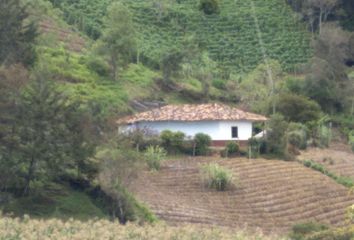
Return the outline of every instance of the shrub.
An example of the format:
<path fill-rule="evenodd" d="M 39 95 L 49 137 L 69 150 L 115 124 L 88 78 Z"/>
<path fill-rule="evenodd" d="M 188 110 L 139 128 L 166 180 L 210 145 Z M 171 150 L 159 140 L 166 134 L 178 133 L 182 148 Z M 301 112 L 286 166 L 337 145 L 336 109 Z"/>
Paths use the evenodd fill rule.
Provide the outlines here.
<path fill-rule="evenodd" d="M 167 155 L 165 150 L 162 147 L 158 146 L 149 146 L 146 150 L 144 155 L 149 168 L 151 169 L 149 170 L 159 170 L 161 166 L 161 164 L 165 159 L 166 155 Z"/>
<path fill-rule="evenodd" d="M 226 157 L 233 156 L 238 153 L 239 153 L 239 146 L 236 142 L 232 141 L 228 142 L 225 148 L 222 153 L 222 156 Z"/>
<path fill-rule="evenodd" d="M 338 229 L 330 229 L 317 232 L 316 232 L 305 238 L 305 240 L 349 240 L 353 239 L 354 235 L 354 228 L 352 227 L 348 228 Z"/>
<path fill-rule="evenodd" d="M 354 182 L 351 178 L 342 176 L 338 176 L 335 174 L 329 171 L 322 165 L 311 160 L 307 160 L 303 161 L 304 166 L 320 172 L 336 181 L 337 183 L 342 185 L 346 187 L 352 187 L 354 186 Z"/>
<path fill-rule="evenodd" d="M 350 131 L 348 135 L 348 137 L 349 143 L 353 152 L 354 152 L 354 131 Z"/>
<path fill-rule="evenodd" d="M 99 75 L 103 77 L 105 77 L 109 76 L 109 66 L 102 60 L 97 57 L 93 56 L 86 60 L 86 64 L 89 69 L 95 72 Z"/>
<path fill-rule="evenodd" d="M 205 183 L 208 188 L 213 188 L 219 191 L 224 191 L 228 188 L 233 184 L 233 176 L 231 171 L 223 167 L 216 163 L 209 163 L 211 164 L 204 165 L 202 168 L 202 177 Z"/>
<path fill-rule="evenodd" d="M 332 136 L 330 128 L 327 127 L 323 125 L 321 126 L 319 126 L 317 130 L 317 134 L 318 140 L 317 144 L 321 147 L 328 147 L 331 140 Z"/>
<path fill-rule="evenodd" d="M 195 150 L 195 154 L 198 155 L 207 155 L 209 152 L 209 147 L 211 144 L 211 138 L 209 135 L 202 133 L 198 133 L 194 136 Z"/>
<path fill-rule="evenodd" d="M 220 11 L 219 5 L 219 1 L 217 0 L 200 0 L 199 6 L 199 10 L 203 11 L 205 14 L 209 15 L 214 14 L 218 14 Z"/>
<path fill-rule="evenodd" d="M 329 228 L 325 225 L 319 223 L 313 222 L 308 222 L 304 223 L 300 223 L 293 226 L 290 234 L 290 238 L 294 240 L 303 240 L 307 239 L 306 236 L 315 232 L 322 231 L 327 229 Z"/>
<path fill-rule="evenodd" d="M 177 153 L 183 151 L 183 147 L 184 143 L 185 135 L 184 133 L 179 131 L 175 132 L 173 132 L 169 130 L 165 130 L 161 132 L 160 137 L 161 141 L 161 145 L 170 153 L 176 154 Z"/>
<path fill-rule="evenodd" d="M 216 79 L 212 81 L 212 85 L 216 88 L 221 90 L 225 90 L 227 89 L 226 85 L 226 81 L 221 79 Z"/>
<path fill-rule="evenodd" d="M 288 136 L 288 142 L 299 149 L 306 149 L 307 147 L 307 138 L 309 130 L 308 129 L 306 126 L 300 123 L 290 123 L 288 127 L 288 133 L 287 138 Z"/>
<path fill-rule="evenodd" d="M 247 156 L 251 158 L 257 158 L 261 152 L 262 148 L 264 152 L 261 153 L 265 153 L 265 146 L 265 142 L 263 138 L 259 139 L 253 137 L 249 139 L 248 142 L 249 149 L 248 150 Z M 264 146 L 262 146 L 263 144 Z"/>

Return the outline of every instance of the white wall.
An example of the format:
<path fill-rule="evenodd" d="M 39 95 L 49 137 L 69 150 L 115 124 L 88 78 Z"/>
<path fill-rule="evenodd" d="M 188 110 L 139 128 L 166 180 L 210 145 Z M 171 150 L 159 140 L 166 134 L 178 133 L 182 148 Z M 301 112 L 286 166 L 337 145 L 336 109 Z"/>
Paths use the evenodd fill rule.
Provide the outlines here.
<path fill-rule="evenodd" d="M 161 121 L 159 122 L 141 122 L 131 126 L 130 128 L 135 127 L 142 129 L 148 129 L 157 133 L 159 133 L 164 130 L 179 131 L 183 132 L 188 136 L 192 137 L 197 133 L 203 133 L 207 134 L 214 140 L 248 140 L 252 135 L 252 122 L 246 121 L 200 121 L 192 122 L 170 121 Z M 232 138 L 231 127 L 238 127 L 238 138 Z"/>

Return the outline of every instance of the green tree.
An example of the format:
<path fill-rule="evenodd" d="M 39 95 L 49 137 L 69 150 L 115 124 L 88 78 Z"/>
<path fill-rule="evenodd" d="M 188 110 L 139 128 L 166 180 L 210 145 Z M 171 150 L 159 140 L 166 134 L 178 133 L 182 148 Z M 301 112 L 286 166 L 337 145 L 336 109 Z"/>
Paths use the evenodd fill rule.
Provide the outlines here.
<path fill-rule="evenodd" d="M 8 186 L 15 186 L 21 182 L 21 179 L 15 178 L 13 177 L 15 172 L 19 165 L 16 158 L 10 156 L 16 154 L 16 147 L 18 143 L 18 138 L 15 133 L 17 116 L 16 118 L 18 107 L 18 98 L 21 90 L 28 81 L 28 72 L 22 65 L 13 65 L 8 67 L 0 67 L 0 143 L 0 190 L 6 190 Z"/>
<path fill-rule="evenodd" d="M 246 78 L 242 80 L 238 88 L 237 92 L 240 97 L 242 102 L 249 108 L 257 112 L 264 112 L 273 100 L 279 93 L 282 87 L 281 82 L 283 75 L 282 69 L 280 63 L 274 60 L 270 60 L 268 63 L 272 73 L 272 77 L 273 81 L 269 81 L 268 69 L 269 71 L 267 64 L 261 64 L 246 76 Z"/>
<path fill-rule="evenodd" d="M 311 121 L 315 121 L 319 119 L 321 115 L 321 109 L 319 105 L 314 101 L 302 96 L 294 94 L 281 94 L 278 98 L 276 103 L 278 112 L 282 114 L 285 118 L 288 121 L 305 123 Z"/>
<path fill-rule="evenodd" d="M 78 115 L 79 111 L 78 105 L 72 103 L 59 91 L 54 83 L 42 77 L 38 77 L 25 88 L 19 100 L 17 113 L 13 131 L 17 142 L 12 148 L 7 159 L 11 164 L 6 165 L 11 168 L 13 174 L 12 178 L 18 179 L 16 187 L 22 188 L 24 194 L 28 194 L 32 186 L 38 184 L 42 184 L 55 179 L 68 170 L 77 168 L 82 166 L 82 162 L 88 158 L 93 152 L 91 147 L 87 147 L 88 143 L 84 137 L 82 132 L 83 128 L 79 127 L 81 119 Z M 2 169 L 5 173 L 9 169 Z"/>
<path fill-rule="evenodd" d="M 109 7 L 108 11 L 108 15 L 104 22 L 106 27 L 100 40 L 98 44 L 100 52 L 108 57 L 108 60 L 111 67 L 112 73 L 112 79 L 117 80 L 118 73 L 119 67 L 127 65 L 132 58 L 133 54 L 136 50 L 136 34 L 132 19 L 132 16 L 130 12 L 123 4 L 115 2 Z"/>
<path fill-rule="evenodd" d="M 181 65 L 183 61 L 184 57 L 184 53 L 183 52 L 179 50 L 174 48 L 175 49 L 171 49 L 164 53 L 161 60 L 160 66 L 162 70 L 164 83 L 168 84 L 172 82 L 172 77 L 178 76 L 177 75 L 181 69 Z"/>
<path fill-rule="evenodd" d="M 266 138 L 267 152 L 282 155 L 284 155 L 286 150 L 286 132 L 288 127 L 288 123 L 285 121 L 283 116 L 279 114 L 276 114 L 272 115 L 270 120 L 268 123 L 268 127 Z"/>
<path fill-rule="evenodd" d="M 4 63 L 8 65 L 14 63 L 22 63 L 26 65 L 32 64 L 35 59 L 34 45 L 35 39 L 37 35 L 37 30 L 35 24 L 31 21 L 29 21 L 25 6 L 22 6 L 20 0 L 0 0 L 0 65 Z"/>

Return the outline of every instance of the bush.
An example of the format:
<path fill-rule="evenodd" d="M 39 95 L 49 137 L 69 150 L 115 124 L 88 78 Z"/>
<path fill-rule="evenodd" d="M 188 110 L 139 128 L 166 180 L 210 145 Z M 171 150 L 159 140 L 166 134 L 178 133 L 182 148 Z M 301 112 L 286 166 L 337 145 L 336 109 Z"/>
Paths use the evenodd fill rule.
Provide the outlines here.
<path fill-rule="evenodd" d="M 354 229 L 352 226 L 351 228 L 335 229 L 324 230 L 319 232 L 316 232 L 309 236 L 304 239 L 307 240 L 352 240 L 354 236 Z"/>
<path fill-rule="evenodd" d="M 248 142 L 249 149 L 248 150 L 247 156 L 251 158 L 257 158 L 261 152 L 262 149 L 264 152 L 261 153 L 265 153 L 265 146 L 265 142 L 263 138 L 259 139 L 253 137 L 249 139 Z"/>
<path fill-rule="evenodd" d="M 207 155 L 209 152 L 209 147 L 211 144 L 211 138 L 209 135 L 202 133 L 198 133 L 194 136 L 195 150 L 195 154 L 198 155 Z"/>
<path fill-rule="evenodd" d="M 311 160 L 307 160 L 303 161 L 304 166 L 320 172 L 336 181 L 337 183 L 350 188 L 354 186 L 354 182 L 351 178 L 342 176 L 338 176 L 335 174 L 329 171 L 322 165 Z"/>
<path fill-rule="evenodd" d="M 331 129 L 323 125 L 321 126 L 319 126 L 317 130 L 317 134 L 318 140 L 317 144 L 321 147 L 328 147 L 330 142 L 331 142 L 332 135 L 331 133 Z"/>
<path fill-rule="evenodd" d="M 349 143 L 353 152 L 354 152 L 354 131 L 350 131 L 348 135 L 348 137 Z"/>
<path fill-rule="evenodd" d="M 138 151 L 144 151 L 150 146 L 157 146 L 161 144 L 161 142 L 160 138 L 157 134 L 152 131 L 148 129 L 135 129 L 126 133 L 120 134 L 116 137 L 115 141 L 122 147 L 127 148 L 134 148 Z"/>
<path fill-rule="evenodd" d="M 161 143 L 162 147 L 164 147 L 168 152 L 169 153 L 175 154 L 183 151 L 183 150 L 185 135 L 184 133 L 179 131 L 175 132 L 173 132 L 169 130 L 163 130 L 160 135 Z"/>
<path fill-rule="evenodd" d="M 315 232 L 322 231 L 327 229 L 329 228 L 325 225 L 319 223 L 313 222 L 307 222 L 305 223 L 301 223 L 297 224 L 292 227 L 292 231 L 290 234 L 290 238 L 294 240 L 303 240 L 307 239 L 306 236 Z"/>
<path fill-rule="evenodd" d="M 199 9 L 200 10 L 204 12 L 205 14 L 209 15 L 214 14 L 218 14 L 220 11 L 219 5 L 219 1 L 217 0 L 200 0 Z"/>
<path fill-rule="evenodd" d="M 232 141 L 231 141 L 229 142 L 228 142 L 224 150 L 222 150 L 222 156 L 225 157 L 236 156 L 234 155 L 238 154 L 240 149 L 238 144 L 236 142 Z"/>
<path fill-rule="evenodd" d="M 224 191 L 228 188 L 233 184 L 233 176 L 231 171 L 223 167 L 216 163 L 209 163 L 211 164 L 204 165 L 202 168 L 202 177 L 205 183 L 208 188 L 213 188 L 219 191 Z"/>
<path fill-rule="evenodd" d="M 288 142 L 299 149 L 306 149 L 307 147 L 307 138 L 309 130 L 308 129 L 306 126 L 300 123 L 290 123 L 288 127 Z"/>
<path fill-rule="evenodd" d="M 97 57 L 93 57 L 95 56 L 91 57 L 86 60 L 86 64 L 89 69 L 95 72 L 99 75 L 103 77 L 105 77 L 109 76 L 109 66 L 102 60 Z"/>
<path fill-rule="evenodd" d="M 162 147 L 158 146 L 149 146 L 145 152 L 144 156 L 150 170 L 159 170 L 161 166 L 161 164 L 165 159 L 166 155 L 167 155 L 165 150 Z"/>
<path fill-rule="evenodd" d="M 212 81 L 212 85 L 216 88 L 222 90 L 227 90 L 226 83 L 226 81 L 221 79 L 216 79 Z"/>

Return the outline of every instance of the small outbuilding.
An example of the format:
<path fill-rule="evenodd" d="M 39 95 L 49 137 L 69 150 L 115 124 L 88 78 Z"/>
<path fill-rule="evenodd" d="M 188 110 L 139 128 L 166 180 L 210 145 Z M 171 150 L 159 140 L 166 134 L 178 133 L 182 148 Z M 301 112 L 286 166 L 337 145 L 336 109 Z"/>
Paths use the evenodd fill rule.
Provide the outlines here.
<path fill-rule="evenodd" d="M 264 116 L 248 112 L 223 104 L 214 103 L 212 104 L 196 104 L 174 105 L 168 105 L 148 111 L 135 114 L 118 120 L 117 123 L 126 130 L 142 129 L 146 130 L 147 129 L 154 132 L 159 133 L 165 130 L 176 131 L 181 131 L 187 136 L 193 137 L 196 133 L 203 133 L 207 134 L 211 137 L 213 146 L 223 146 L 230 141 L 245 142 L 252 137 L 254 122 L 263 122 L 268 119 Z"/>

